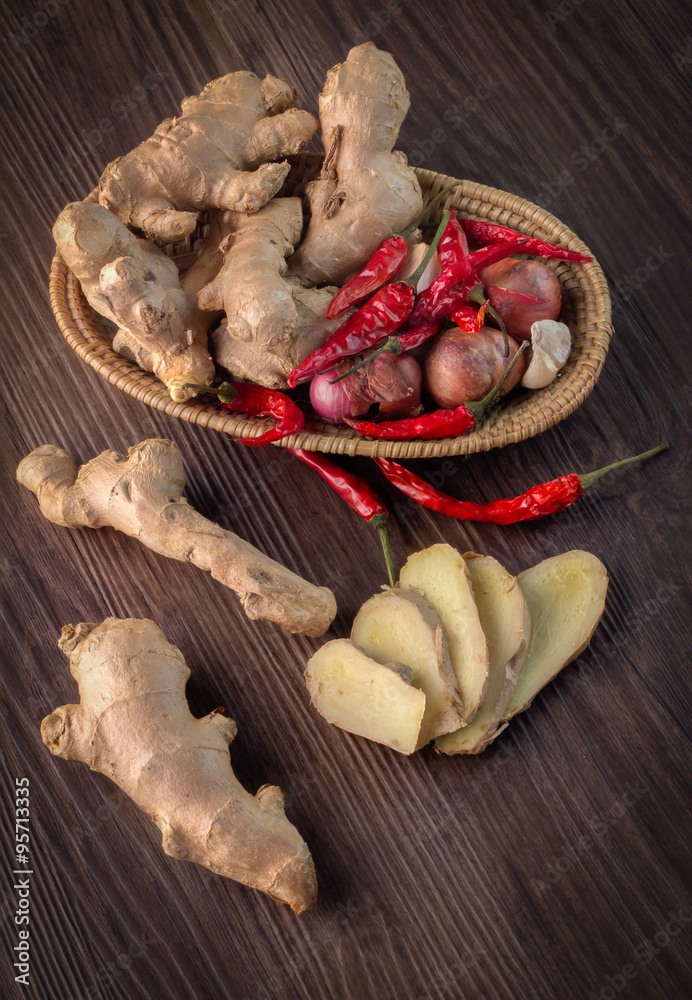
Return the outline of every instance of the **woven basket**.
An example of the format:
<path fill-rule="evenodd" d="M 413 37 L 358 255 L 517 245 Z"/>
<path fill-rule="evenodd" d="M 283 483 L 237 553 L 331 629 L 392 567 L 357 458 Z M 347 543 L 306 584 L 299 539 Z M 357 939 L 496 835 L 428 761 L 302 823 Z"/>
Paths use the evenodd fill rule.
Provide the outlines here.
<path fill-rule="evenodd" d="M 342 454 L 412 458 L 476 453 L 524 440 L 551 428 L 573 412 L 591 392 L 603 366 L 612 333 L 610 296 L 602 269 L 595 260 L 586 264 L 550 262 L 561 283 L 565 300 L 565 321 L 572 331 L 573 345 L 568 363 L 553 383 L 540 391 L 513 393 L 494 408 L 476 429 L 462 436 L 429 441 L 380 441 L 362 437 L 353 430 L 308 420 L 302 432 L 277 443 L 282 446 Z M 60 329 L 74 351 L 111 383 L 139 400 L 170 415 L 238 437 L 254 437 L 271 425 L 271 421 L 234 414 L 219 404 L 195 399 L 182 403 L 173 402 L 164 386 L 152 374 L 144 372 L 111 350 L 111 335 L 84 297 L 79 283 L 57 252 L 51 266 L 49 289 L 52 308 Z M 459 180 L 425 169 L 415 169 L 426 201 L 453 183 L 459 188 L 447 196 L 442 205 L 461 209 L 464 216 L 492 221 L 586 254 L 591 253 L 581 240 L 555 217 L 523 198 L 471 181 Z M 306 184 L 318 174 L 322 157 L 310 152 L 296 157 L 282 195 L 301 195 Z M 184 244 L 165 248 L 182 269 L 190 264 L 194 235 Z M 439 205 L 431 214 L 431 222 L 439 219 L 444 207 Z M 96 200 L 93 191 L 88 200 Z"/>

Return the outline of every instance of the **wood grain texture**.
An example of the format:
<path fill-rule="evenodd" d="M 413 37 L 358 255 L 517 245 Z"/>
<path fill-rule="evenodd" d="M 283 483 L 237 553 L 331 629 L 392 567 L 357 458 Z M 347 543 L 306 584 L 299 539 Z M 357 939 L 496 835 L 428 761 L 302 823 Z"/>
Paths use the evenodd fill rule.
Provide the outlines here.
<path fill-rule="evenodd" d="M 649 998 L 689 996 L 691 938 L 689 823 L 689 415 L 692 388 L 689 358 L 689 97 L 692 74 L 692 18 L 688 4 L 655 0 L 489 2 L 297 0 L 289 9 L 275 0 L 19 2 L 3 5 L 1 214 L 5 517 L 1 526 L 4 601 L 2 993 L 6 997 L 366 1000 Z M 406 74 L 413 104 L 399 143 L 415 162 L 537 199 L 581 235 L 603 263 L 614 294 L 616 335 L 598 388 L 575 415 L 538 439 L 470 459 L 415 464 L 467 499 L 492 499 L 569 470 L 587 470 L 669 438 L 672 449 L 654 462 L 600 482 L 581 504 L 552 521 L 508 528 L 460 524 L 400 502 L 367 461 L 351 462 L 392 501 L 394 559 L 439 540 L 493 555 L 515 572 L 555 553 L 582 546 L 604 559 L 612 579 L 606 613 L 591 646 L 486 753 L 474 759 L 447 759 L 427 750 L 410 760 L 329 727 L 310 707 L 301 671 L 316 642 L 245 618 L 233 594 L 189 566 L 171 564 L 112 531 L 68 531 L 41 520 L 34 497 L 13 483 L 17 461 L 42 442 L 61 444 L 83 461 L 109 446 L 121 451 L 146 436 L 169 436 L 183 449 L 189 477 L 187 496 L 199 509 L 337 595 L 340 610 L 329 637 L 345 635 L 356 610 L 384 579 L 377 540 L 309 470 L 278 449 L 246 450 L 220 435 L 164 417 L 120 393 L 80 362 L 59 336 L 46 294 L 53 219 L 65 203 L 90 191 L 107 161 L 133 146 L 210 78 L 241 67 L 291 78 L 312 111 L 325 73 L 354 44 L 369 38 L 392 51 Z M 161 854 L 158 830 L 106 778 L 50 756 L 38 737 L 41 718 L 76 693 L 56 640 L 62 624 L 109 616 L 152 616 L 183 651 L 193 674 L 188 694 L 196 715 L 223 704 L 239 724 L 232 762 L 247 788 L 275 782 L 286 792 L 288 814 L 312 847 L 320 881 L 319 906 L 301 919 L 257 893 Z M 33 864 L 30 987 L 13 983 L 12 789 L 21 775 L 31 779 Z"/>

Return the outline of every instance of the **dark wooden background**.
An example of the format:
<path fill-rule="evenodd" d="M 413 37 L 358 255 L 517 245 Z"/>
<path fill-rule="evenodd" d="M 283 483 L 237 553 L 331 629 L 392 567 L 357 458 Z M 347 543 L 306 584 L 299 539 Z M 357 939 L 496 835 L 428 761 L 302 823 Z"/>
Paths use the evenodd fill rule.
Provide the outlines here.
<path fill-rule="evenodd" d="M 689 93 L 692 76 L 692 19 L 689 4 L 654 0 L 488 2 L 205 0 L 195 3 L 135 0 L 14 0 L 3 16 L 0 218 L 4 498 L 2 576 L 4 595 L 2 956 L 5 995 L 45 998 L 285 998 L 383 1000 L 689 997 L 690 991 L 689 610 L 688 481 L 690 456 Z M 19 458 L 46 441 L 64 446 L 81 460 L 157 435 L 174 439 L 185 453 L 191 502 L 307 577 L 334 588 L 340 610 L 329 637 L 345 635 L 358 605 L 384 580 L 377 540 L 312 473 L 279 449 L 246 450 L 221 435 L 168 419 L 114 389 L 71 353 L 53 321 L 47 295 L 52 221 L 65 203 L 88 193 L 108 160 L 132 147 L 209 79 L 240 67 L 291 78 L 312 111 L 326 72 L 352 45 L 369 39 L 393 51 L 407 78 L 413 104 L 399 143 L 414 161 L 539 200 L 580 234 L 602 262 L 613 290 L 616 334 L 599 387 L 575 415 L 538 439 L 446 466 L 445 489 L 470 499 L 509 495 L 557 474 L 596 467 L 669 438 L 668 454 L 599 484 L 579 506 L 551 521 L 511 528 L 465 525 L 399 503 L 393 533 L 395 559 L 438 540 L 492 554 L 516 571 L 569 548 L 589 548 L 606 562 L 611 578 L 607 610 L 590 648 L 489 751 L 477 758 L 443 758 L 428 750 L 410 760 L 329 727 L 310 707 L 301 671 L 317 642 L 245 618 L 232 594 L 190 566 L 169 563 L 112 531 L 73 532 L 49 525 L 13 477 Z M 152 616 L 183 650 L 193 674 L 188 697 L 198 715 L 223 703 L 239 723 L 233 765 L 247 788 L 277 782 L 286 792 L 288 813 L 313 849 L 320 882 L 319 905 L 302 918 L 253 891 L 162 855 L 157 828 L 104 777 L 50 756 L 39 740 L 40 719 L 76 693 L 56 641 L 62 624 L 108 616 Z M 14 780 L 29 777 L 32 807 L 31 975 L 28 989 L 13 979 L 12 814 Z M 367 461 L 358 466 L 394 505 L 396 497 Z"/>

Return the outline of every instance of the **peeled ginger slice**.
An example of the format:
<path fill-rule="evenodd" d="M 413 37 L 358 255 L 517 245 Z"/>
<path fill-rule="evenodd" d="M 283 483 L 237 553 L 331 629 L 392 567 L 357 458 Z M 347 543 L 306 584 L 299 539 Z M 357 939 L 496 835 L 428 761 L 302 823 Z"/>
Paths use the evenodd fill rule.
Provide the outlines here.
<path fill-rule="evenodd" d="M 394 661 L 402 663 L 412 669 L 413 685 L 425 693 L 426 707 L 418 743 L 420 748 L 439 735 L 456 730 L 461 724 L 462 708 L 439 616 L 420 594 L 396 590 L 384 590 L 362 605 L 353 623 L 351 639 L 364 650 L 366 654 L 382 664 Z"/>
<path fill-rule="evenodd" d="M 451 660 L 462 702 L 462 725 L 469 723 L 482 703 L 488 681 L 488 647 L 476 606 L 470 577 L 464 560 L 458 551 L 448 544 L 436 544 L 409 557 L 400 574 L 400 586 L 406 591 L 413 589 L 421 592 L 439 615 L 447 640 Z"/>
<path fill-rule="evenodd" d="M 483 703 L 469 725 L 436 740 L 436 750 L 448 754 L 481 752 L 502 729 L 499 728 L 515 688 L 527 650 L 530 631 L 530 618 L 524 596 L 517 580 L 494 558 L 467 552 L 464 556 L 473 587 L 473 593 L 481 624 L 488 642 L 489 654 L 488 685 Z"/>
<path fill-rule="evenodd" d="M 597 557 L 585 551 L 575 550 L 548 559 L 521 573 L 518 580 L 528 607 L 531 620 L 531 633 L 528 650 L 520 672 L 517 684 L 504 716 L 506 720 L 527 708 L 537 693 L 586 648 L 603 613 L 608 582 L 606 569 Z"/>
<path fill-rule="evenodd" d="M 412 670 L 401 663 L 381 664 L 370 658 L 354 643 L 344 638 L 326 643 L 309 661 L 305 675 L 312 702 L 323 717 L 333 724 L 347 731 L 385 745 L 404 754 L 410 754 L 416 749 L 425 708 L 425 693 L 412 686 Z"/>

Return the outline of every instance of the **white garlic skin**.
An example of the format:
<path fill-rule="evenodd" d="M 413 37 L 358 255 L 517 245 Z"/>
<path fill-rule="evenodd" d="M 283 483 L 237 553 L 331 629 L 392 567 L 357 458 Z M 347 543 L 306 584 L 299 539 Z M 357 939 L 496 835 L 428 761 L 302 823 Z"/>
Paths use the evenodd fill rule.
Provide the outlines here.
<path fill-rule="evenodd" d="M 531 328 L 531 358 L 521 380 L 521 385 L 526 388 L 533 389 L 543 388 L 551 383 L 568 359 L 571 347 L 571 335 L 568 327 L 563 323 L 553 320 L 546 319 L 535 322 Z"/>

